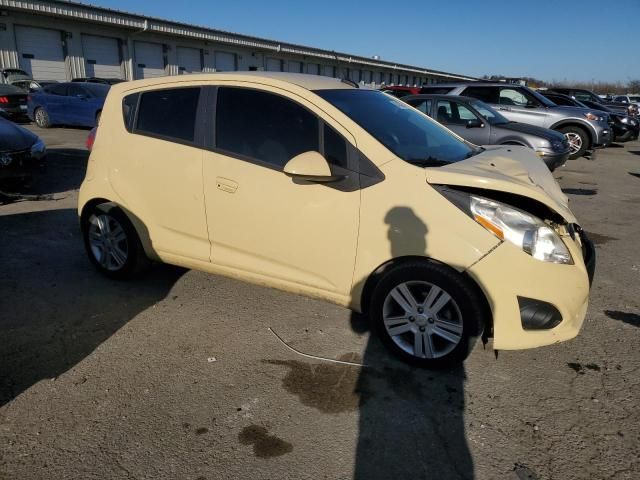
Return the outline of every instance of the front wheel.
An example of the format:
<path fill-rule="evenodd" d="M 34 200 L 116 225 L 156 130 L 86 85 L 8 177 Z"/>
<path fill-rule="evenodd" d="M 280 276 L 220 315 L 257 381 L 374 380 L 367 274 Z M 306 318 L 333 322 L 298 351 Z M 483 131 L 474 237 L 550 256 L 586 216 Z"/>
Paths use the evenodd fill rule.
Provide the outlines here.
<path fill-rule="evenodd" d="M 392 352 L 406 361 L 424 367 L 438 367 L 460 363 L 468 356 L 487 322 L 487 310 L 480 293 L 470 280 L 445 265 L 425 261 L 401 265 L 388 271 L 378 283 L 373 293 L 370 312 L 377 331 L 383 342 Z"/>
<path fill-rule="evenodd" d="M 569 142 L 570 150 L 570 154 L 569 159 L 576 159 L 584 155 L 589 148 L 590 144 L 590 140 L 587 132 L 583 129 L 579 127 L 570 126 L 559 129 L 559 132 L 563 133 Z"/>

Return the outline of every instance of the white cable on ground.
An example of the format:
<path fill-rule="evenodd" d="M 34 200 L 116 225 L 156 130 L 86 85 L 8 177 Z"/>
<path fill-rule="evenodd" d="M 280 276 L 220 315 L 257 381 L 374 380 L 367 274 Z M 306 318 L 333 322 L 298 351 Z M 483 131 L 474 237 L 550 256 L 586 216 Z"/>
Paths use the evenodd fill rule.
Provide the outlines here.
<path fill-rule="evenodd" d="M 299 355 L 309 358 L 324 361 L 340 364 L 362 367 L 367 367 L 367 365 L 359 363 L 343 361 L 312 355 L 301 352 L 295 349 L 289 345 L 270 327 L 268 327 L 268 330 L 284 345 L 290 350 Z"/>

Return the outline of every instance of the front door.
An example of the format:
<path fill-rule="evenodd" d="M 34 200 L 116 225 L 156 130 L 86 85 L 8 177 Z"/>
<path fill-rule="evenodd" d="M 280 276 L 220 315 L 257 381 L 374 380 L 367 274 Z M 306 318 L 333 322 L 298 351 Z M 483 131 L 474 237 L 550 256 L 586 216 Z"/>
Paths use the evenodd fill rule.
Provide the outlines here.
<path fill-rule="evenodd" d="M 508 119 L 515 122 L 526 123 L 542 127 L 546 127 L 546 121 L 548 114 L 545 107 L 532 95 L 524 89 L 516 87 L 501 87 L 500 89 L 498 110 Z"/>
<path fill-rule="evenodd" d="M 441 99 L 437 101 L 436 110 L 436 117 L 438 121 L 466 140 L 477 145 L 486 145 L 490 143 L 490 125 L 486 120 L 478 116 L 463 104 L 457 101 Z M 478 126 L 469 127 L 467 122 L 476 120 L 480 122 Z"/>
<path fill-rule="evenodd" d="M 217 89 L 215 128 L 215 146 L 205 154 L 203 166 L 207 217 L 212 245 L 212 260 L 217 265 L 262 279 L 271 279 L 281 284 L 344 295 L 350 293 L 355 258 L 359 217 L 360 193 L 357 186 L 358 176 L 353 171 L 355 139 L 338 125 L 331 126 L 321 118 L 322 112 L 312 103 L 282 91 L 278 94 L 251 88 L 221 87 Z M 343 181 L 323 184 L 297 180 L 282 173 L 285 163 L 298 154 L 311 150 L 319 151 L 328 161 L 332 170 L 347 176 Z"/>

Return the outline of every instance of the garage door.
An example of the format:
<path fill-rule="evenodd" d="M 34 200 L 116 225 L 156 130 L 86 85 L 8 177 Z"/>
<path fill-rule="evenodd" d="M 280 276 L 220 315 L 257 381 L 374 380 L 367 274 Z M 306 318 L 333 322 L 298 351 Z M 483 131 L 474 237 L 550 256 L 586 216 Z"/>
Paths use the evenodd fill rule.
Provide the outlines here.
<path fill-rule="evenodd" d="M 215 52 L 215 65 L 216 71 L 236 71 L 236 55 L 232 53 L 224 52 Z"/>
<path fill-rule="evenodd" d="M 117 39 L 108 37 L 88 35 L 82 34 L 82 41 L 83 53 L 85 61 L 85 72 L 87 77 L 116 78 L 122 78 L 121 59 L 119 44 Z"/>
<path fill-rule="evenodd" d="M 266 63 L 266 70 L 269 71 L 276 71 L 278 72 L 282 71 L 282 62 L 280 59 L 272 58 L 267 58 Z"/>
<path fill-rule="evenodd" d="M 165 69 L 163 51 L 162 45 L 160 44 L 145 42 L 135 42 L 134 46 L 135 54 L 136 76 L 137 79 L 165 76 Z"/>
<path fill-rule="evenodd" d="M 311 64 L 307 64 L 307 73 L 309 74 L 318 75 L 319 73 L 319 65 L 317 64 L 309 63 Z"/>
<path fill-rule="evenodd" d="M 197 73 L 202 72 L 201 50 L 199 49 L 184 47 L 177 47 L 177 53 L 178 65 L 180 74 Z"/>
<path fill-rule="evenodd" d="M 288 64 L 288 71 L 290 72 L 297 73 L 301 73 L 302 71 L 302 64 L 301 62 L 293 61 L 289 61 Z"/>
<path fill-rule="evenodd" d="M 325 76 L 331 77 L 335 77 L 335 68 L 332 66 L 328 66 L 326 65 L 322 67 L 322 75 Z"/>
<path fill-rule="evenodd" d="M 55 30 L 31 27 L 15 26 L 16 43 L 20 62 L 20 68 L 31 74 L 34 79 L 41 80 L 48 80 L 67 81 L 64 55 L 62 46 L 61 31 Z"/>

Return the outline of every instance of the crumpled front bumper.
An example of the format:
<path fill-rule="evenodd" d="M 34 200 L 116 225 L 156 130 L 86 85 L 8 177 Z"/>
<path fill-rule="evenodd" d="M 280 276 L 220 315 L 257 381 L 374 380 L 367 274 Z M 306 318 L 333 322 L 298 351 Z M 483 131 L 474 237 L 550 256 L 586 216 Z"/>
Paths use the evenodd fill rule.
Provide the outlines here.
<path fill-rule="evenodd" d="M 498 350 L 527 349 L 551 344 L 574 338 L 579 332 L 587 312 L 590 285 L 595 269 L 595 251 L 592 244 L 581 230 L 575 230 L 571 235 L 562 236 L 574 260 L 574 265 L 554 264 L 540 261 L 528 255 L 509 242 L 504 242 L 483 259 L 468 269 L 468 274 L 479 284 L 486 296 L 493 314 L 493 328 L 494 348 Z M 552 305 L 559 313 L 562 319 L 547 329 L 530 329 L 526 327 L 519 299 L 525 298 Z"/>

